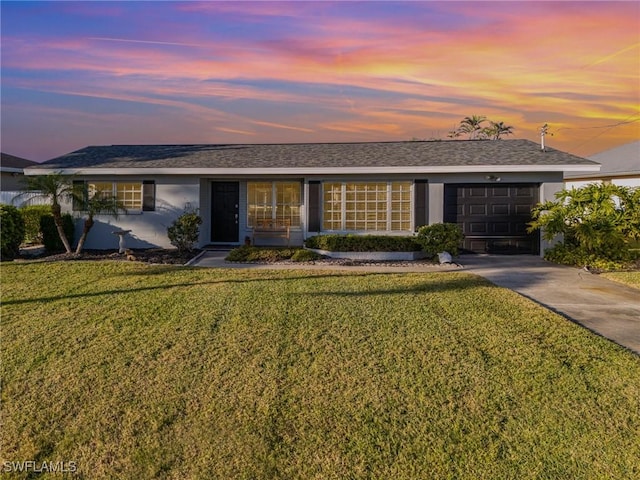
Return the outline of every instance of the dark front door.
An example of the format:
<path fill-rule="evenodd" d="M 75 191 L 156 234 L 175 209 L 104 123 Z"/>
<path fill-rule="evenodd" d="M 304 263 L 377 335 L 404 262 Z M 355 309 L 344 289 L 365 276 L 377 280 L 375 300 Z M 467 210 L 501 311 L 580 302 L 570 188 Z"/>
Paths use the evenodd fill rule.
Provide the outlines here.
<path fill-rule="evenodd" d="M 212 182 L 212 189 L 211 228 L 211 241 L 217 243 L 234 243 L 239 241 L 239 182 Z"/>
<path fill-rule="evenodd" d="M 453 184 L 445 185 L 445 204 L 444 221 L 460 225 L 465 236 L 464 250 L 478 253 L 538 253 L 539 237 L 537 233 L 527 234 L 527 223 L 531 221 L 531 208 L 539 201 L 538 184 L 493 184 Z"/>

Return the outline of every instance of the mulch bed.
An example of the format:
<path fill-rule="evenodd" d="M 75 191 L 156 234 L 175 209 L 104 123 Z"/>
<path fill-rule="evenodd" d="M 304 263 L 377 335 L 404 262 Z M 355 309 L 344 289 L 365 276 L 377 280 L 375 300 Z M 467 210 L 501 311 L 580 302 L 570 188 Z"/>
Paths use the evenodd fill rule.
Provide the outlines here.
<path fill-rule="evenodd" d="M 51 254 L 45 253 L 33 255 L 25 254 L 21 255 L 17 260 L 42 261 L 71 261 L 94 260 L 136 261 L 153 264 L 164 264 L 183 265 L 199 254 L 201 250 L 194 250 L 190 252 L 181 253 L 174 249 L 161 249 L 146 249 L 130 250 L 128 254 L 121 254 L 116 250 L 85 250 L 79 254 L 57 253 Z"/>

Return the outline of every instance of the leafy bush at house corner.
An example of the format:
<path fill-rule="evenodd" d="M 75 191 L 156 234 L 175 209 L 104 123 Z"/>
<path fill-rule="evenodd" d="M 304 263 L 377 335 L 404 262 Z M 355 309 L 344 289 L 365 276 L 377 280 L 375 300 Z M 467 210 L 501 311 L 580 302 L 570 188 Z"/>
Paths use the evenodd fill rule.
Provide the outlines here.
<path fill-rule="evenodd" d="M 529 232 L 542 228 L 543 239 L 552 240 L 558 235 L 563 235 L 563 242 L 545 251 L 545 258 L 554 262 L 578 266 L 588 266 L 599 270 L 618 269 L 632 262 L 637 256 L 632 245 L 640 239 L 640 188 L 631 188 L 609 184 L 590 184 L 578 189 L 564 189 L 556 194 L 556 200 L 540 203 L 532 209 L 532 220 L 529 224 Z"/>
<path fill-rule="evenodd" d="M 199 227 L 202 223 L 202 218 L 198 215 L 196 211 L 186 211 L 174 221 L 170 227 L 168 227 L 167 232 L 170 242 L 181 252 L 189 251 L 193 250 L 195 245 L 198 241 L 199 235 Z"/>
<path fill-rule="evenodd" d="M 454 256 L 458 254 L 461 243 L 464 238 L 461 228 L 457 224 L 449 223 L 437 223 L 435 224 L 422 226 L 418 228 L 416 238 L 423 250 L 428 256 L 433 257 L 441 252 L 448 252 Z"/>
<path fill-rule="evenodd" d="M 13 259 L 19 255 L 19 248 L 24 239 L 25 231 L 24 221 L 20 213 L 16 207 L 9 205 L 0 205 L 0 258 L 3 260 L 9 260 Z"/>
<path fill-rule="evenodd" d="M 42 242 L 47 252 L 56 252 L 65 249 L 57 230 L 53 215 L 49 213 L 40 217 L 40 231 L 42 235 Z M 75 229 L 74 220 L 71 214 L 67 213 L 62 214 L 63 227 L 66 237 L 71 241 L 73 241 Z"/>
<path fill-rule="evenodd" d="M 47 205 L 29 205 L 31 206 L 26 206 L 19 209 L 25 224 L 25 237 L 24 242 L 28 244 L 37 244 L 42 243 L 41 217 L 47 215 L 51 215 L 51 207 Z"/>
<path fill-rule="evenodd" d="M 416 237 L 410 236 L 359 235 L 344 235 L 330 234 L 328 235 L 320 235 L 308 238 L 305 242 L 305 246 L 308 248 L 337 252 L 412 252 L 421 250 L 420 244 L 416 242 Z"/>

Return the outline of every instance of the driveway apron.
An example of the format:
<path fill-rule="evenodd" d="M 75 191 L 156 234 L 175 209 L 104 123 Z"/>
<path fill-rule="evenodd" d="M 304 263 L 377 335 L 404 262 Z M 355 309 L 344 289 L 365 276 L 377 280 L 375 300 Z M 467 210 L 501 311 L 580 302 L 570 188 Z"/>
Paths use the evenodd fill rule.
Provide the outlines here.
<path fill-rule="evenodd" d="M 599 334 L 640 355 L 640 291 L 612 281 L 585 270 L 553 264 L 535 256 L 463 255 L 460 261 L 466 271 L 482 276 L 497 285 L 511 289 Z"/>

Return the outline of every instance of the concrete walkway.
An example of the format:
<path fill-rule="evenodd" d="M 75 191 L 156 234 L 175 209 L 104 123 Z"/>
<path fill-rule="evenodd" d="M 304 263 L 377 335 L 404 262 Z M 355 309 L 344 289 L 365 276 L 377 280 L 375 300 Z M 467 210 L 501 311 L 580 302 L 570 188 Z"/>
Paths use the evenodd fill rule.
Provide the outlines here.
<path fill-rule="evenodd" d="M 507 256 L 499 255 L 464 255 L 458 260 L 463 267 L 434 265 L 417 263 L 394 266 L 378 265 L 365 266 L 361 265 L 353 266 L 318 263 L 314 265 L 278 264 L 244 264 L 228 263 L 223 260 L 228 252 L 207 251 L 190 265 L 202 267 L 272 269 L 312 269 L 381 272 L 418 272 L 465 271 L 479 275 L 499 286 L 511 289 L 532 300 L 578 323 L 592 331 L 619 344 L 640 355 L 640 292 L 636 290 L 580 269 L 560 266 L 530 255 Z"/>

